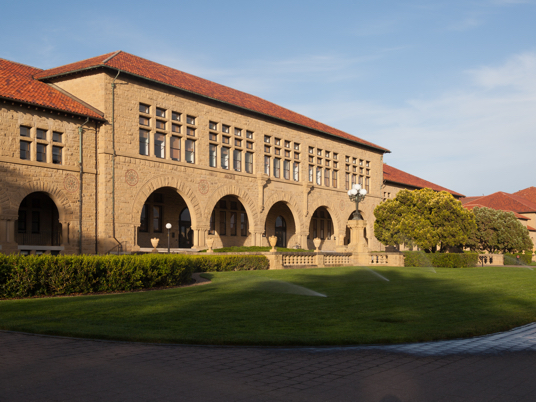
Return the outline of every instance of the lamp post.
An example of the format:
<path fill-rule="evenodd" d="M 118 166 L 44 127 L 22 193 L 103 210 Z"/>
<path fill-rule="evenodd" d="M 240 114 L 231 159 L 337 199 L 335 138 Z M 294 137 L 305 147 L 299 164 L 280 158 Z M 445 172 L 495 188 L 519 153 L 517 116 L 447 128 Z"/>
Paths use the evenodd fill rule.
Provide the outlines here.
<path fill-rule="evenodd" d="M 168 224 L 167 222 L 166 227 L 168 231 L 168 254 L 170 254 L 170 230 L 172 226 L 169 222 Z"/>
<path fill-rule="evenodd" d="M 348 195 L 351 201 L 355 202 L 356 208 L 352 218 L 352 220 L 363 220 L 363 218 L 359 212 L 358 206 L 360 202 L 364 200 L 366 196 L 367 192 L 365 189 L 361 188 L 361 184 L 353 184 L 351 189 L 348 191 Z"/>

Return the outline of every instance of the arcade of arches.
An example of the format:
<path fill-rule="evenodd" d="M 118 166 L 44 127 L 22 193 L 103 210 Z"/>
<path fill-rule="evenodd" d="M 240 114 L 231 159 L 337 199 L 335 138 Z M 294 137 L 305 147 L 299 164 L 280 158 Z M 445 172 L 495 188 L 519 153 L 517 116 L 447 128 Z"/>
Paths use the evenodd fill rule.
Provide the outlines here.
<path fill-rule="evenodd" d="M 267 237 L 274 236 L 278 238 L 277 247 L 314 249 L 313 239 L 317 237 L 322 240 L 321 249 L 326 250 L 335 250 L 337 246 L 333 220 L 327 208 L 323 206 L 316 209 L 311 216 L 308 222 L 308 229 L 299 231 L 293 211 L 286 201 L 276 202 L 266 214 L 263 230 L 259 233 L 254 233 L 250 216 L 237 195 L 227 195 L 217 201 L 206 224 L 206 229 L 197 231 L 205 232 L 205 236 L 214 239 L 213 248 L 240 246 L 268 245 Z M 170 231 L 170 247 L 174 249 L 197 248 L 193 224 L 195 220 L 195 213 L 190 210 L 184 198 L 174 188 L 164 187 L 154 191 L 147 199 L 140 213 L 140 225 L 138 229 L 137 243 L 140 248 L 152 248 L 151 238 L 160 238 L 159 247 L 167 247 L 168 235 L 166 224 L 171 223 L 172 227 Z M 201 223 L 205 220 L 201 217 Z"/>

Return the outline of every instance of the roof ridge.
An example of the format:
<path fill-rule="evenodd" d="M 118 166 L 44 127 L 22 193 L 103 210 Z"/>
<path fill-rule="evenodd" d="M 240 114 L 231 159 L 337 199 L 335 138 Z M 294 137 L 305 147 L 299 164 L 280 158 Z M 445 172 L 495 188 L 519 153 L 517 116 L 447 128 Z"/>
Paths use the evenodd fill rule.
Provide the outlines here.
<path fill-rule="evenodd" d="M 123 51 L 119 50 L 117 51 L 113 54 L 104 60 L 102 62 L 103 66 L 104 65 L 113 58 L 117 55 Z"/>
<path fill-rule="evenodd" d="M 14 61 L 0 57 L 0 60 L 6 61 L 7 62 L 16 64 L 27 67 L 42 71 L 44 71 L 43 69 L 26 64 Z"/>

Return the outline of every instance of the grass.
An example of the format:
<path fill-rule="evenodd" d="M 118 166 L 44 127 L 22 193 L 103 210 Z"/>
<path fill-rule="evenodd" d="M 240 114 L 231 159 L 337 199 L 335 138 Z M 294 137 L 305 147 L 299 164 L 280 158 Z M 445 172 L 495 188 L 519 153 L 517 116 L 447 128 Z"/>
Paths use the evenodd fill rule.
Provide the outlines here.
<path fill-rule="evenodd" d="M 231 247 L 226 247 L 212 250 L 217 253 L 232 252 L 269 252 L 272 247 L 249 246 L 251 247 L 239 246 L 235 246 Z M 297 249 L 287 248 L 276 247 L 277 252 L 314 252 L 314 250 Z M 206 252 L 206 250 L 202 250 L 201 252 Z"/>
<path fill-rule="evenodd" d="M 529 268 L 492 267 L 463 269 L 429 268 L 402 268 L 378 267 L 373 270 L 390 281 L 384 280 L 366 268 L 347 267 L 342 268 L 266 271 L 246 271 L 203 274 L 213 282 L 206 285 L 146 292 L 107 295 L 11 300 L 0 301 L 0 329 L 81 337 L 137 341 L 206 344 L 278 345 L 330 345 L 414 342 L 475 336 L 509 329 L 513 327 L 536 321 L 536 271 Z M 306 296 L 307 288 L 328 296 L 324 297 Z"/>

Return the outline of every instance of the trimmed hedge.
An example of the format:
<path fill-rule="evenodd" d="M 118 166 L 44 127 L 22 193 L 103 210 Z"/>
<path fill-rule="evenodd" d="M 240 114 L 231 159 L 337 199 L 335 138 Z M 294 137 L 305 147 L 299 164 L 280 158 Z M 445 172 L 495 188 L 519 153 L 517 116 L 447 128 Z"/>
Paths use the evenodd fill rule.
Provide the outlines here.
<path fill-rule="evenodd" d="M 187 283 L 191 280 L 191 274 L 196 271 L 204 272 L 261 269 L 269 269 L 269 263 L 265 256 L 205 256 L 159 255 L 91 256 L 54 256 L 46 255 L 36 256 L 6 255 L 0 254 L 0 298 L 12 298 L 38 296 L 65 295 L 76 293 L 84 294 L 98 292 L 127 291 L 164 286 L 175 286 Z"/>
<path fill-rule="evenodd" d="M 504 254 L 504 265 L 517 265 L 518 261 L 517 256 L 519 256 L 519 261 L 521 264 L 519 265 L 531 265 L 532 259 L 532 254 L 533 253 L 529 252 L 528 253 Z"/>
<path fill-rule="evenodd" d="M 478 253 L 426 253 L 419 251 L 406 251 L 402 253 L 405 255 L 404 267 L 434 267 L 457 268 L 475 267 L 478 262 Z"/>

